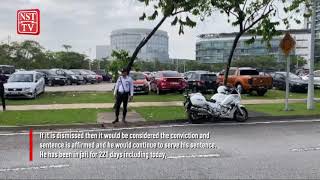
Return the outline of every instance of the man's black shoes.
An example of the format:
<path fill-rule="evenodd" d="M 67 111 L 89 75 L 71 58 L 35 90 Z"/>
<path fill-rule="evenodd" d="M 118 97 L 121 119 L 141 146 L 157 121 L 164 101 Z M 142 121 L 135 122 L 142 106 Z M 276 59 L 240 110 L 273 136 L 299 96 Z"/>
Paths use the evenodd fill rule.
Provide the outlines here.
<path fill-rule="evenodd" d="M 117 119 L 116 119 L 111 123 L 114 124 L 118 122 L 120 121 Z"/>

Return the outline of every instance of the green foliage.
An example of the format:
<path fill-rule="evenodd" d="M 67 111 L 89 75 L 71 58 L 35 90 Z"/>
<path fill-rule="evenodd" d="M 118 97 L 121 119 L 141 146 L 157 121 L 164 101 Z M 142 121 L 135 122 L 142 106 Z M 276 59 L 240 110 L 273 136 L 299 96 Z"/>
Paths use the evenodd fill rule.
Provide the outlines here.
<path fill-rule="evenodd" d="M 286 62 L 278 62 L 277 60 L 278 58 L 274 56 L 243 56 L 238 59 L 234 61 L 233 61 L 231 65 L 237 67 L 253 67 L 258 69 L 262 71 L 270 70 L 281 71 L 286 69 Z M 297 56 L 292 56 L 290 57 L 291 61 L 291 65 L 290 68 L 291 72 L 295 72 L 295 70 L 300 68 L 306 64 L 306 60 L 304 58 Z"/>
<path fill-rule="evenodd" d="M 112 80 L 116 80 L 118 78 L 119 74 L 118 72 L 122 70 L 121 69 L 126 67 L 129 62 L 130 57 L 128 52 L 124 50 L 120 50 L 118 51 L 113 51 L 111 55 L 112 59 L 112 62 L 109 64 L 108 69 L 112 74 L 114 79 Z"/>
<path fill-rule="evenodd" d="M 173 26 L 179 25 L 179 34 L 184 34 L 184 26 L 190 27 L 192 28 L 196 26 L 196 22 L 195 18 L 199 16 L 202 21 L 205 17 L 211 15 L 212 10 L 211 8 L 210 1 L 206 0 L 138 0 L 148 6 L 152 7 L 153 11 L 152 15 L 147 15 L 144 11 L 139 20 L 145 20 L 146 18 L 149 20 L 155 20 L 159 16 L 160 12 L 165 17 L 172 17 L 171 24 Z"/>
<path fill-rule="evenodd" d="M 26 70 L 33 69 L 38 69 L 61 68 L 67 68 L 65 69 L 74 68 L 88 68 L 89 64 L 89 60 L 87 59 L 85 55 L 74 52 L 68 52 L 62 51 L 56 52 L 46 51 L 37 41 L 26 40 L 22 42 L 13 42 L 10 44 L 0 44 L 0 64 L 4 64 L 13 65 L 17 68 L 28 69 Z"/>

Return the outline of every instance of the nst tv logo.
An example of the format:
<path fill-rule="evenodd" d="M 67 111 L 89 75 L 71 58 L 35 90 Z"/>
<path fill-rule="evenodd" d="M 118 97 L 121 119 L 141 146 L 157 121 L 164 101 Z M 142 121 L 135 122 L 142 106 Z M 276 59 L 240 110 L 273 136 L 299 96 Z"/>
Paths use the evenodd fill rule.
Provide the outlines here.
<path fill-rule="evenodd" d="M 28 9 L 24 10 L 18 10 L 17 13 L 17 32 L 18 34 L 35 35 L 39 35 L 40 33 L 40 11 L 37 9 Z"/>

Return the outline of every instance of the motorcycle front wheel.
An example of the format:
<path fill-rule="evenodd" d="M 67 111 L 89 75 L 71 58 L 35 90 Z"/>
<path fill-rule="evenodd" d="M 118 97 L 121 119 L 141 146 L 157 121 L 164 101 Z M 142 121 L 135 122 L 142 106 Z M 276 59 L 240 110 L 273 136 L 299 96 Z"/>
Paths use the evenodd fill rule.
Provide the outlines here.
<path fill-rule="evenodd" d="M 236 110 L 234 114 L 234 120 L 238 122 L 246 122 L 248 119 L 248 112 L 245 107 L 241 107 L 241 109 L 243 113 L 242 115 L 238 108 L 237 110 Z"/>

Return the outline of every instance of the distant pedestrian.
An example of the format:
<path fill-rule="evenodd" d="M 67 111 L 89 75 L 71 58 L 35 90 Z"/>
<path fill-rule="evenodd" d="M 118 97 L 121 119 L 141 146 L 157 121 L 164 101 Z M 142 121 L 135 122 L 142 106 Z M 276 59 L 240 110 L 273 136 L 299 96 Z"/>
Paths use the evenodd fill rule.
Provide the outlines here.
<path fill-rule="evenodd" d="M 0 70 L 0 96 L 2 104 L 3 111 L 7 110 L 6 109 L 5 99 L 4 94 L 5 94 L 4 87 L 4 83 L 6 83 L 6 77 L 3 70 Z"/>
<path fill-rule="evenodd" d="M 125 124 L 126 122 L 126 118 L 128 101 L 132 101 L 133 99 L 133 92 L 134 90 L 133 85 L 133 81 L 131 77 L 129 76 L 128 75 L 128 71 L 125 67 L 121 72 L 122 72 L 121 76 L 117 79 L 116 84 L 114 90 L 114 95 L 116 100 L 115 107 L 115 114 L 116 118 L 112 123 L 114 124 L 118 122 L 119 122 L 119 116 L 121 104 L 123 103 L 123 115 L 122 120 Z"/>

